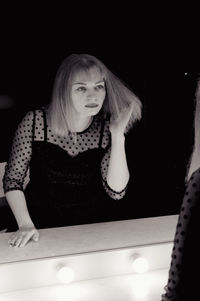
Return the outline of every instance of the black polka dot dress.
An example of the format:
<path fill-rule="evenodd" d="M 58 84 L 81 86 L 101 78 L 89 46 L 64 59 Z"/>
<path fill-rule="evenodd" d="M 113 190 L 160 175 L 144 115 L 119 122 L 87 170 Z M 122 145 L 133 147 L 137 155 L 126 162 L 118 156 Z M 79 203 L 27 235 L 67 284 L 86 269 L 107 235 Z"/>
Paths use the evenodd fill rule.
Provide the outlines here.
<path fill-rule="evenodd" d="M 116 200 L 124 197 L 127 188 L 120 192 L 113 191 L 106 182 L 106 178 L 110 154 L 110 142 L 109 121 L 104 119 L 98 115 L 94 117 L 92 122 L 88 128 L 82 132 L 77 133 L 76 139 L 70 134 L 65 137 L 56 136 L 51 130 L 47 121 L 45 109 L 39 109 L 27 113 L 19 125 L 14 137 L 10 157 L 5 169 L 3 183 L 5 192 L 12 190 L 20 190 L 24 191 L 30 215 L 36 227 L 40 228 L 62 226 L 92 222 L 98 222 L 98 218 L 102 218 L 102 215 L 106 213 L 106 204 L 104 204 L 104 199 Z M 30 172 L 30 180 L 27 186 L 24 188 L 24 182 L 28 169 Z M 108 199 L 104 197 L 108 195 Z"/>
<path fill-rule="evenodd" d="M 200 169 L 197 169 L 192 175 L 187 185 L 177 224 L 171 260 L 171 264 L 169 272 L 168 284 L 165 288 L 166 292 L 162 297 L 162 301 L 182 301 L 186 300 L 190 301 L 200 300 L 200 286 L 199 282 L 200 276 L 200 245 L 199 241 L 200 237 L 199 232 L 200 234 Z"/>

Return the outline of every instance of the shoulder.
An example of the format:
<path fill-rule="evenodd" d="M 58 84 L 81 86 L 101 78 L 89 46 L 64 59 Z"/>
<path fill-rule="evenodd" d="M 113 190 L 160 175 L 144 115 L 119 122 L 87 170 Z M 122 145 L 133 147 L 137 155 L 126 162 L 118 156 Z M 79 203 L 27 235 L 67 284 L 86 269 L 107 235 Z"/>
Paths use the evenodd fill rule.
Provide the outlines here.
<path fill-rule="evenodd" d="M 38 109 L 34 110 L 30 110 L 26 112 L 22 118 L 20 124 L 19 122 L 19 126 L 22 125 L 32 125 L 35 119 L 36 120 L 41 120 L 43 117 L 42 109 Z"/>
<path fill-rule="evenodd" d="M 197 170 L 193 172 L 189 180 L 189 181 L 188 185 L 189 183 L 193 184 L 194 187 L 198 186 L 199 188 L 200 186 L 200 168 L 197 169 Z"/>
<path fill-rule="evenodd" d="M 188 194 L 193 197 L 194 195 L 195 197 L 195 198 L 199 195 L 200 189 L 200 168 L 195 171 L 194 171 L 189 180 L 186 186 L 186 191 L 185 195 L 187 196 Z"/>
<path fill-rule="evenodd" d="M 33 111 L 27 111 L 23 116 L 20 121 L 18 125 L 19 127 L 26 126 L 30 124 L 32 124 L 33 119 L 34 115 Z"/>
<path fill-rule="evenodd" d="M 26 113 L 24 117 L 26 119 L 33 118 L 31 119 L 35 118 L 38 118 L 43 117 L 44 111 L 44 109 L 42 108 L 37 109 L 31 110 Z"/>

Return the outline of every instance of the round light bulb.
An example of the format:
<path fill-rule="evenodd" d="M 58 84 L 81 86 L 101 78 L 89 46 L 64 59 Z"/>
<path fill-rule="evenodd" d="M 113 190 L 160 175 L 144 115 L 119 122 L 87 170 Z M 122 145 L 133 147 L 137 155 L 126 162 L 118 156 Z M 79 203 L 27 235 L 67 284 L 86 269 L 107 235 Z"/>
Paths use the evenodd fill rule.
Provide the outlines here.
<path fill-rule="evenodd" d="M 149 264 L 146 258 L 142 257 L 143 256 L 135 255 L 137 256 L 133 256 L 133 260 L 132 263 L 133 268 L 136 273 L 140 273 L 141 274 L 147 272 L 149 268 Z"/>
<path fill-rule="evenodd" d="M 73 281 L 74 279 L 74 272 L 70 267 L 64 266 L 60 268 L 59 269 L 57 273 L 57 277 L 60 282 L 65 283 L 69 283 Z"/>

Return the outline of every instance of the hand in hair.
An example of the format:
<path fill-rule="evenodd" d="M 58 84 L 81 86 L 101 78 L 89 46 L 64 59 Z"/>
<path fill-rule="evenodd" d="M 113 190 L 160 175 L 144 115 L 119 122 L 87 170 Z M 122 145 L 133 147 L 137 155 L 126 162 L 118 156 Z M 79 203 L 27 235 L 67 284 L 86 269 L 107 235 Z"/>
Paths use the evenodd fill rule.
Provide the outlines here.
<path fill-rule="evenodd" d="M 127 107 L 126 107 L 120 112 L 116 118 L 112 116 L 111 117 L 110 124 L 110 128 L 109 128 L 112 135 L 124 135 L 127 126 L 132 114 L 133 110 L 133 105 L 132 103 Z"/>

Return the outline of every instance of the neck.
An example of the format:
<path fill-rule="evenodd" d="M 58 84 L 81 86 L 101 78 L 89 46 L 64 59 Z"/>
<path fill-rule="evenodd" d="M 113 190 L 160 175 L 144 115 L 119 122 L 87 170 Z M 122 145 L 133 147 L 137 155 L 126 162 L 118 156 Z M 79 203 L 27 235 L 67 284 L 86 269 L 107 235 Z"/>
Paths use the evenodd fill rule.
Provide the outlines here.
<path fill-rule="evenodd" d="M 74 125 L 74 132 L 81 132 L 88 128 L 91 123 L 93 119 L 93 116 L 88 116 L 90 117 L 81 118 L 77 118 L 77 119 Z"/>

